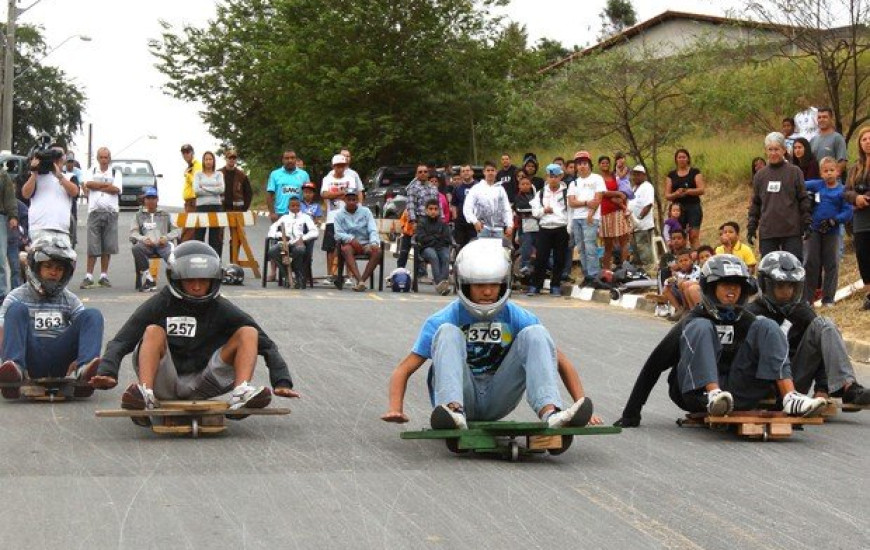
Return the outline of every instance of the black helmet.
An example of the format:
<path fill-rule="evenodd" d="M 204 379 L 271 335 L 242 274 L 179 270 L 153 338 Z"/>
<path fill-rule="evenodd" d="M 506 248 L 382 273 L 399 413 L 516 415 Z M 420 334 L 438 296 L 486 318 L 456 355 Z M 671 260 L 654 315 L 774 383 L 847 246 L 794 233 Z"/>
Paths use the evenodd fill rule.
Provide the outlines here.
<path fill-rule="evenodd" d="M 774 251 L 764 256 L 758 266 L 758 277 L 762 298 L 773 310 L 787 316 L 793 307 L 801 301 L 804 288 L 805 270 L 798 258 L 789 252 L 781 251 Z M 774 289 L 777 283 L 791 283 L 794 287 L 794 292 L 791 299 L 786 303 L 781 303 L 774 298 Z"/>
<path fill-rule="evenodd" d="M 172 294 L 185 301 L 195 304 L 202 304 L 212 300 L 219 294 L 223 273 L 220 258 L 212 248 L 203 242 L 194 240 L 184 242 L 174 249 L 167 262 L 167 276 Z M 181 282 L 186 279 L 213 279 L 208 294 L 201 297 L 191 296 L 184 291 Z"/>
<path fill-rule="evenodd" d="M 733 255 L 721 254 L 710 258 L 701 269 L 700 285 L 702 292 L 702 306 L 714 319 L 726 322 L 736 322 L 742 314 L 743 307 L 749 298 L 757 292 L 756 284 L 745 263 L 739 258 Z M 733 282 L 741 285 L 741 293 L 736 306 L 723 306 L 716 297 L 715 293 L 717 284 L 722 281 Z"/>
<path fill-rule="evenodd" d="M 222 280 L 223 284 L 234 285 L 244 285 L 244 271 L 242 267 L 236 264 L 230 264 L 223 268 L 223 275 Z"/>
<path fill-rule="evenodd" d="M 38 294 L 48 297 L 54 296 L 62 292 L 72 277 L 76 264 L 77 256 L 67 240 L 60 237 L 45 237 L 37 239 L 32 245 L 29 252 L 26 273 L 28 282 Z M 51 260 L 57 261 L 63 265 L 64 273 L 59 281 L 47 281 L 41 278 L 39 264 Z"/>

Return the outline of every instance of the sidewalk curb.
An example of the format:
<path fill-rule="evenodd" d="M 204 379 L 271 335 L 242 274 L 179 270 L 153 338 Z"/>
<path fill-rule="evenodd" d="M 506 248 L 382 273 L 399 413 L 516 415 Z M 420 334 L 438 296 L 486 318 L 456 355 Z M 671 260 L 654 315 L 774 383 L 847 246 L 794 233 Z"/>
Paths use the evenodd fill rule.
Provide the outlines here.
<path fill-rule="evenodd" d="M 618 300 L 611 300 L 609 290 L 598 290 L 587 287 L 582 288 L 574 285 L 570 294 L 570 298 L 589 302 L 600 303 L 631 310 L 638 310 L 653 313 L 655 309 L 655 303 L 639 295 L 625 294 Z M 844 339 L 847 351 L 854 361 L 870 364 L 870 342 L 848 339 Z"/>

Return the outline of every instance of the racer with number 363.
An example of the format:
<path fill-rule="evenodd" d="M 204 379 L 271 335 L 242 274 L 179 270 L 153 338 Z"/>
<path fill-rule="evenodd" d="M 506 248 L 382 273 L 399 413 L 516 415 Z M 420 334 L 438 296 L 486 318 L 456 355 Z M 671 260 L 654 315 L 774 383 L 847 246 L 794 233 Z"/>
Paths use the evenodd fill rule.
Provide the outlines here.
<path fill-rule="evenodd" d="M 220 259 L 212 248 L 198 240 L 180 244 L 169 257 L 167 268 L 169 285 L 141 305 L 107 345 L 97 374 L 91 383 L 100 390 L 115 387 L 122 358 L 133 351 L 133 366 L 139 380 L 128 387 L 122 397 L 122 408 L 134 410 L 152 409 L 160 407 L 159 400 L 188 399 L 207 399 L 231 392 L 230 409 L 266 407 L 272 399 L 268 387 L 250 385 L 258 354 L 263 356 L 270 371 L 270 379 L 275 394 L 284 397 L 297 397 L 288 368 L 277 347 L 251 317 L 219 294 L 222 277 Z M 133 417 L 134 422 L 148 425 L 148 417 Z"/>

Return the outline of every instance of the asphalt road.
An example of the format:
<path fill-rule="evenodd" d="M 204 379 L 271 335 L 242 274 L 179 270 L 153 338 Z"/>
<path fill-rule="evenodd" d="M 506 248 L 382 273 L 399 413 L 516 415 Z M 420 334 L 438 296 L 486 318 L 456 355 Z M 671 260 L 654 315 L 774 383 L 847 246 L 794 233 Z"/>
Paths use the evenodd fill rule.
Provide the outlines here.
<path fill-rule="evenodd" d="M 226 288 L 225 295 L 253 314 L 282 349 L 304 398 L 288 403 L 294 413 L 284 417 L 254 417 L 232 425 L 222 436 L 196 439 L 160 437 L 123 419 L 96 419 L 94 410 L 118 407 L 121 389 L 133 379 L 129 359 L 125 361 L 119 388 L 84 401 L 57 403 L 0 402 L 0 498 L 7 516 L 0 526 L 0 548 L 526 548 L 870 548 L 868 413 L 842 415 L 824 426 L 810 427 L 788 440 L 764 443 L 738 440 L 734 435 L 674 425 L 680 413 L 670 402 L 663 384 L 656 388 L 644 413 L 644 426 L 618 435 L 578 438 L 569 452 L 558 457 L 539 456 L 516 463 L 478 456 L 450 454 L 440 442 L 399 440 L 400 427 L 377 419 L 386 409 L 386 384 L 393 366 L 407 353 L 424 318 L 450 301 L 426 286 L 419 296 L 329 290 L 290 291 L 249 281 L 242 287 Z M 617 418 L 640 364 L 669 326 L 648 317 L 562 298 L 518 299 L 540 316 L 562 349 L 577 363 L 589 394 L 608 423 Z M 128 243 L 109 270 L 115 288 L 77 291 L 78 272 L 73 290 L 106 315 L 106 341 L 146 297 L 134 292 Z M 425 426 L 429 411 L 423 373 L 410 381 L 406 410 L 413 430 Z M 266 224 L 264 219 L 251 235 L 259 256 Z M 530 419 L 534 416 L 523 403 L 511 418 Z M 268 381 L 262 364 L 255 381 Z M 123 213 L 121 225 L 125 230 L 131 215 Z"/>

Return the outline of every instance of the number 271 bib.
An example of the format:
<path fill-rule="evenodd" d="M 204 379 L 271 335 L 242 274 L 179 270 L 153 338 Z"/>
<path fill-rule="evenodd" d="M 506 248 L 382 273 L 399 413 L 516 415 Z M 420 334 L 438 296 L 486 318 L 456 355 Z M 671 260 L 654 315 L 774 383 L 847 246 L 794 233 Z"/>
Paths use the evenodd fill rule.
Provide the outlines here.
<path fill-rule="evenodd" d="M 167 317 L 166 322 L 166 328 L 167 336 L 182 337 L 186 337 L 191 338 L 196 336 L 197 320 L 195 317 L 184 317 Z"/>

